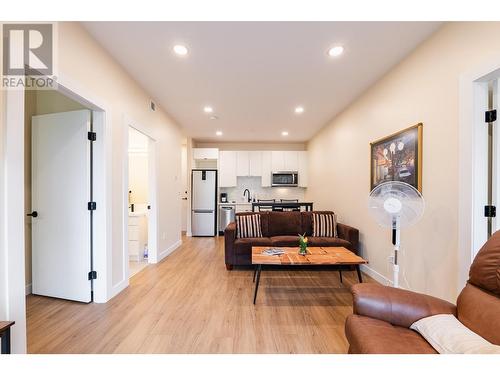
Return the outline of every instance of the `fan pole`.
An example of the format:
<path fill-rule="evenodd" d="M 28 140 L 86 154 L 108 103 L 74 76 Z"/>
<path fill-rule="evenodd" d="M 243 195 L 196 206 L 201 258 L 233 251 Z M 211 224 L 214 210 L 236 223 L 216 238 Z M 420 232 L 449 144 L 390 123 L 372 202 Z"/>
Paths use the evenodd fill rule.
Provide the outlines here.
<path fill-rule="evenodd" d="M 399 288 L 399 272 L 398 257 L 398 253 L 400 249 L 400 220 L 399 216 L 394 216 L 392 224 L 392 242 L 394 246 L 393 272 L 393 287 Z"/>

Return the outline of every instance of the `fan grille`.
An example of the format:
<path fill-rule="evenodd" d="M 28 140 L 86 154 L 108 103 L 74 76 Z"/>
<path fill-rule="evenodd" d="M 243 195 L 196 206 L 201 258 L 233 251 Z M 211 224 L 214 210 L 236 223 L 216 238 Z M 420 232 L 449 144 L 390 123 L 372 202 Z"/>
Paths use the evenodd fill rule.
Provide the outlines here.
<path fill-rule="evenodd" d="M 417 222 L 423 215 L 425 204 L 423 197 L 419 191 L 409 184 L 398 181 L 389 181 L 381 184 L 375 187 L 370 193 L 368 202 L 369 212 L 380 226 L 391 228 L 395 217 L 398 217 L 399 224 L 401 228 L 410 226 Z M 394 202 L 399 202 L 400 206 Z"/>

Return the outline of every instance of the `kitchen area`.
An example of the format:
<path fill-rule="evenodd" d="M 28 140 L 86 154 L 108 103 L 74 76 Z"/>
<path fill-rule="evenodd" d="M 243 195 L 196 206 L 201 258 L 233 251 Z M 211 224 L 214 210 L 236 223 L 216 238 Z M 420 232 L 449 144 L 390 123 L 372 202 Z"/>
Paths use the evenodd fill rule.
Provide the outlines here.
<path fill-rule="evenodd" d="M 290 150 L 264 150 L 226 149 L 211 147 L 192 147 L 191 187 L 191 236 L 214 236 L 222 233 L 229 222 L 234 221 L 234 214 L 241 212 L 264 211 L 312 210 L 312 203 L 304 201 L 307 184 L 307 153 L 306 149 Z"/>

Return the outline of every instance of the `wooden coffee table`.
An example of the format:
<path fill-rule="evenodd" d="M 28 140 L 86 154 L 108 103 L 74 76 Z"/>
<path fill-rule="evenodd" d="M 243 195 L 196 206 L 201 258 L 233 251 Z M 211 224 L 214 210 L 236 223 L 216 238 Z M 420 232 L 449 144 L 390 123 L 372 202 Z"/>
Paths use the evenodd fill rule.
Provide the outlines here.
<path fill-rule="evenodd" d="M 255 265 L 254 278 L 255 286 L 254 299 L 253 303 L 255 304 L 259 285 L 261 271 L 263 265 L 287 266 L 294 265 L 354 265 L 357 273 L 359 282 L 363 282 L 360 270 L 360 265 L 369 262 L 344 247 L 308 247 L 308 253 L 305 255 L 298 255 L 298 247 L 276 247 L 284 250 L 286 253 L 279 255 L 266 255 L 262 252 L 271 247 L 258 247 L 254 246 L 252 249 L 252 264 Z M 342 283 L 342 272 L 339 268 L 340 280 Z"/>

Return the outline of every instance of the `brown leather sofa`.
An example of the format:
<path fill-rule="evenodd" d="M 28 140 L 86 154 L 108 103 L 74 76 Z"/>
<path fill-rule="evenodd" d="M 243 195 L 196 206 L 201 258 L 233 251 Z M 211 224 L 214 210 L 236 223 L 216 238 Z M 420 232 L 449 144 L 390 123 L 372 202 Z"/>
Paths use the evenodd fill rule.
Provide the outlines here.
<path fill-rule="evenodd" d="M 338 237 L 312 237 L 313 226 L 312 221 L 312 212 L 271 212 L 260 212 L 261 226 L 263 237 L 259 238 L 236 238 L 236 226 L 234 222 L 230 223 L 225 230 L 225 258 L 226 268 L 230 270 L 236 265 L 251 265 L 251 246 L 298 246 L 298 234 L 307 233 L 309 246 L 322 246 L 329 247 L 342 246 L 347 248 L 357 254 L 358 248 L 359 234 L 358 230 L 349 226 L 343 224 L 337 223 L 337 231 Z M 330 211 L 313 211 L 320 213 L 333 213 Z M 250 215 L 255 213 L 239 213 L 236 215 Z"/>
<path fill-rule="evenodd" d="M 418 333 L 409 328 L 414 322 L 428 316 L 439 314 L 454 314 L 467 327 L 493 344 L 500 345 L 500 230 L 488 240 L 477 255 L 470 269 L 468 282 L 457 299 L 457 305 L 433 297 L 404 290 L 372 284 L 357 284 L 352 287 L 354 314 L 347 318 L 345 329 L 349 345 L 349 353 L 392 354 L 396 353 L 417 354 L 436 353 L 432 346 Z"/>

